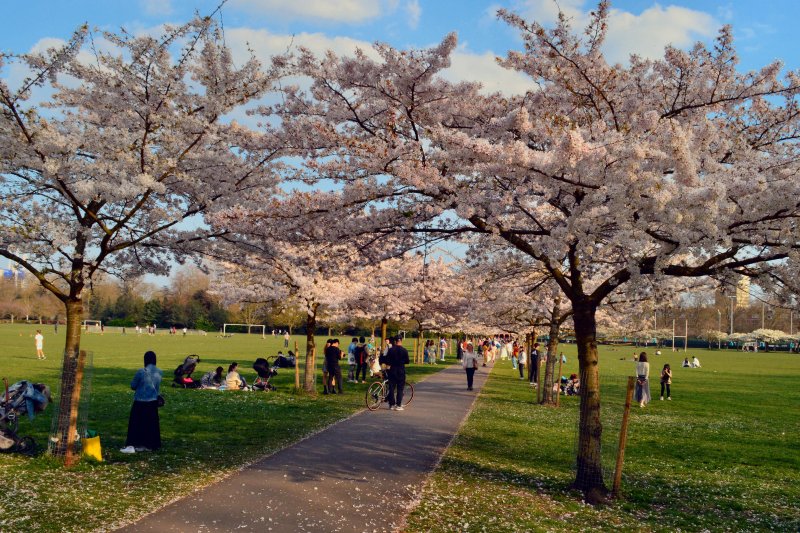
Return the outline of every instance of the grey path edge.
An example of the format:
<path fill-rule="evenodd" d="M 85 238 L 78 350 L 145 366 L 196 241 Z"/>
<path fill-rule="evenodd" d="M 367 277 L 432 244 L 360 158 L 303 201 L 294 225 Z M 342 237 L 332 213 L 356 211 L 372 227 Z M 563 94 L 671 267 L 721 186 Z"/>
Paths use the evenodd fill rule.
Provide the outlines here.
<path fill-rule="evenodd" d="M 235 530 L 283 532 L 322 531 L 374 533 L 396 531 L 404 525 L 407 513 L 417 504 L 427 477 L 435 468 L 469 413 L 491 367 L 482 368 L 475 374 L 474 391 L 467 391 L 464 371 L 456 364 L 416 384 L 413 402 L 402 412 L 389 411 L 385 406 L 376 412 L 362 411 L 340 421 L 290 446 L 265 457 L 224 479 L 177 500 L 118 531 L 210 532 Z"/>

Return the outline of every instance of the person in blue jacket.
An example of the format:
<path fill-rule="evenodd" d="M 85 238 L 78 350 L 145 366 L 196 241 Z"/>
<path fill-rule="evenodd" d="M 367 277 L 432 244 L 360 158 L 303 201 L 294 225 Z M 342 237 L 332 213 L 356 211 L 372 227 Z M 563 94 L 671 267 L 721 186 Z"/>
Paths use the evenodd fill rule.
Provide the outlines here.
<path fill-rule="evenodd" d="M 160 426 L 158 410 L 158 399 L 163 372 L 156 365 L 156 355 L 153 351 L 149 351 L 144 354 L 144 367 L 137 371 L 131 383 L 131 387 L 135 392 L 133 405 L 131 410 L 125 447 L 119 451 L 125 453 L 134 453 L 138 451 L 152 451 L 161 448 Z"/>

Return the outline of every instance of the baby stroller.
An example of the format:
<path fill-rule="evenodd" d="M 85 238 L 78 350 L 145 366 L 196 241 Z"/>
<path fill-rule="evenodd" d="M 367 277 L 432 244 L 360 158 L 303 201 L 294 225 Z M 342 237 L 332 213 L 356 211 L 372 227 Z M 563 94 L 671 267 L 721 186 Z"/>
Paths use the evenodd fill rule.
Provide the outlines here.
<path fill-rule="evenodd" d="M 17 431 L 20 417 L 25 414 L 32 420 L 35 413 L 43 411 L 51 399 L 50 389 L 46 385 L 39 383 L 35 384 L 25 380 L 17 382 L 9 387 L 8 380 L 4 377 L 5 392 L 0 401 L 0 452 L 17 452 L 29 455 L 36 454 L 36 442 L 31 436 L 18 436 Z"/>
<path fill-rule="evenodd" d="M 254 390 L 274 391 L 275 387 L 270 383 L 270 379 L 278 373 L 277 370 L 279 366 L 277 362 L 270 364 L 269 359 L 271 358 L 257 358 L 253 365 L 253 369 L 257 372 L 258 376 L 252 386 Z"/>
<path fill-rule="evenodd" d="M 190 355 L 185 358 L 184 362 L 177 367 L 174 372 L 174 379 L 172 385 L 173 387 L 192 388 L 199 388 L 201 383 L 192 379 L 191 374 L 195 371 L 197 363 L 201 362 L 199 356 L 195 355 Z"/>

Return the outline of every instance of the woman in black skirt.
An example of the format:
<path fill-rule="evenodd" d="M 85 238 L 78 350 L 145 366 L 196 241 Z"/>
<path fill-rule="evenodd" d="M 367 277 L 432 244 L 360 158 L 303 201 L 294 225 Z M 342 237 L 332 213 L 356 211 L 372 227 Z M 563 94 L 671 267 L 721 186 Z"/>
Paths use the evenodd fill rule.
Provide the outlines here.
<path fill-rule="evenodd" d="M 133 405 L 130 414 L 126 444 L 120 451 L 124 453 L 134 453 L 138 451 L 147 451 L 156 450 L 161 447 L 160 428 L 158 410 L 158 397 L 163 373 L 156 365 L 156 355 L 153 351 L 149 351 L 144 354 L 144 368 L 138 370 L 131 383 L 131 387 L 135 392 Z"/>

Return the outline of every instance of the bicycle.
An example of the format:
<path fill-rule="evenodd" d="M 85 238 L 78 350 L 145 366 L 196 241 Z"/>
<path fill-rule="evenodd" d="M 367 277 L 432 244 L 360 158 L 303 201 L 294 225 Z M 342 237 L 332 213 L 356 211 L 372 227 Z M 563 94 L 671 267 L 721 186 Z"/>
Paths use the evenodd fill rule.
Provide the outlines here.
<path fill-rule="evenodd" d="M 366 392 L 365 397 L 366 406 L 371 412 L 379 409 L 381 404 L 386 401 L 389 388 L 389 382 L 387 378 L 380 381 L 376 381 L 370 384 Z M 403 407 L 407 406 L 413 399 L 414 391 L 413 385 L 408 381 L 406 381 L 403 390 Z"/>

